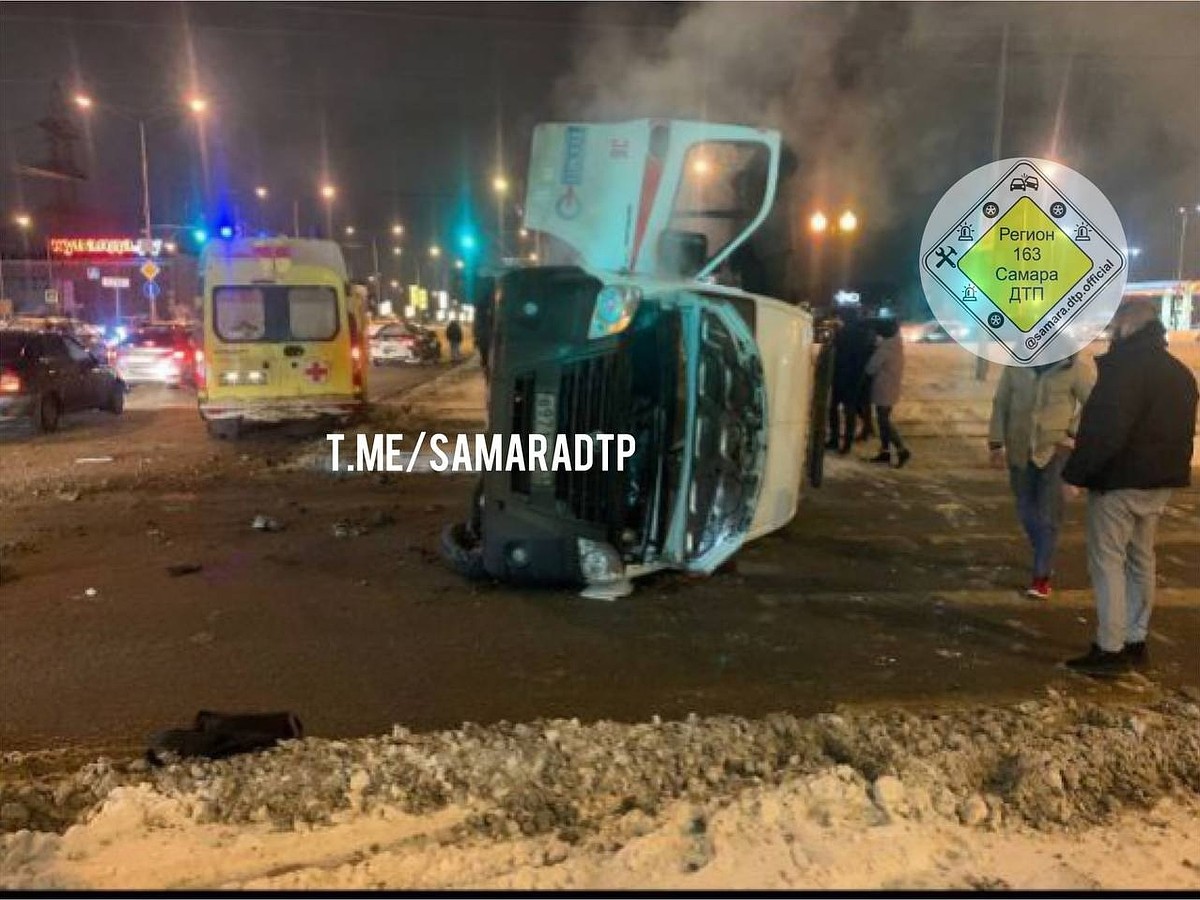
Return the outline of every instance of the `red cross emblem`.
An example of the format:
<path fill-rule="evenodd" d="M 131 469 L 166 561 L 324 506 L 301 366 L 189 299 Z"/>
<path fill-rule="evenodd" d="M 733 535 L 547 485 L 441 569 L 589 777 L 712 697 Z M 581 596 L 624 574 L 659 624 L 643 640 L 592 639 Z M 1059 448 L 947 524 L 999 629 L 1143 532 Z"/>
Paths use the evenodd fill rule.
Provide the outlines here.
<path fill-rule="evenodd" d="M 319 361 L 312 361 L 303 371 L 308 378 L 315 383 L 324 382 L 329 374 L 329 368 Z"/>

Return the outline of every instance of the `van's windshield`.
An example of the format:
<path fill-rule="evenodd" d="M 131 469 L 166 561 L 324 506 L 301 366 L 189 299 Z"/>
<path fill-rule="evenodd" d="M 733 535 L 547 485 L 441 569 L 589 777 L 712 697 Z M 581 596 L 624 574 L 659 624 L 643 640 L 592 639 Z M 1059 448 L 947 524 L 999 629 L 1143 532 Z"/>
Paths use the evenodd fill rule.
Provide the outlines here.
<path fill-rule="evenodd" d="M 333 288 L 321 286 L 248 285 L 219 287 L 213 291 L 213 328 L 220 339 L 227 342 L 329 341 L 336 337 L 339 330 L 337 295 Z"/>

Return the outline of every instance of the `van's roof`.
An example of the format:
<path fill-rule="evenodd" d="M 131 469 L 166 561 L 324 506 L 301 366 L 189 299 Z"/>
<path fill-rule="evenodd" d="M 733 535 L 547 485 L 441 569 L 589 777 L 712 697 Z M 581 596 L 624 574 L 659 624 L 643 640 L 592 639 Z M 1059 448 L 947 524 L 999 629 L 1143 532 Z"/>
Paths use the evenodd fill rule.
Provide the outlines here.
<path fill-rule="evenodd" d="M 205 248 L 202 267 L 206 275 L 237 272 L 245 267 L 253 267 L 281 275 L 293 266 L 325 269 L 335 273 L 343 282 L 349 276 L 340 246 L 334 241 L 275 237 L 277 238 L 240 238 L 229 240 L 213 240 Z"/>

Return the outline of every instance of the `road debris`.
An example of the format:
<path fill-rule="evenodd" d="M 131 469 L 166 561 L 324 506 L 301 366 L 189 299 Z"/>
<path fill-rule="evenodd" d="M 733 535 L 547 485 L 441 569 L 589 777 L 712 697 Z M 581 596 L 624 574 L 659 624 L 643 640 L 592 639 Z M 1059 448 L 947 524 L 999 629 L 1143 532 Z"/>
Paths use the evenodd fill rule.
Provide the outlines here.
<path fill-rule="evenodd" d="M 255 516 L 251 524 L 252 529 L 260 531 L 271 532 L 278 532 L 284 530 L 284 525 L 278 520 L 272 517 L 260 514 Z"/>
<path fill-rule="evenodd" d="M 82 457 L 74 459 L 76 464 L 99 464 L 110 463 L 114 461 L 114 457 L 110 456 L 98 456 L 96 457 Z"/>
<path fill-rule="evenodd" d="M 201 572 L 203 568 L 202 564 L 192 563 L 169 564 L 166 568 L 167 573 L 172 577 L 180 577 Z"/>

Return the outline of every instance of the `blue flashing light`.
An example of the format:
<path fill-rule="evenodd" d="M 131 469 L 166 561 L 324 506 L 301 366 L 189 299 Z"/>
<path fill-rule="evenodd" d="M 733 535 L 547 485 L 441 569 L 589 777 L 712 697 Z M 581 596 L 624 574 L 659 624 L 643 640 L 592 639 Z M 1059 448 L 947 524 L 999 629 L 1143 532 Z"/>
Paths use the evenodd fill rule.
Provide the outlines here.
<path fill-rule="evenodd" d="M 193 230 L 192 235 L 197 244 L 202 244 L 208 241 L 208 233 L 206 229 L 198 228 Z"/>
<path fill-rule="evenodd" d="M 459 235 L 459 242 L 460 248 L 464 251 L 472 251 L 476 249 L 477 243 L 475 235 L 469 232 L 464 232 Z"/>
<path fill-rule="evenodd" d="M 220 226 L 219 233 L 221 238 L 227 240 L 231 239 L 234 235 L 234 230 L 232 226 L 226 225 Z"/>

